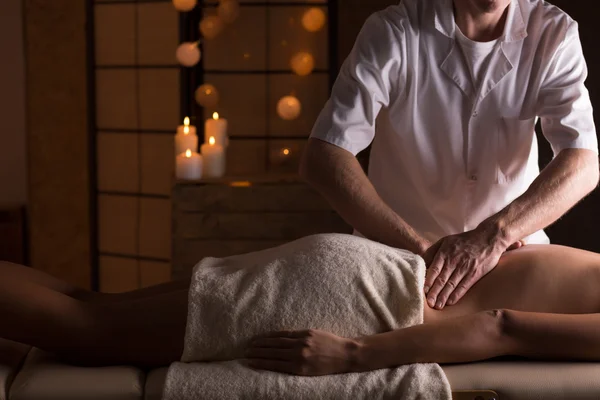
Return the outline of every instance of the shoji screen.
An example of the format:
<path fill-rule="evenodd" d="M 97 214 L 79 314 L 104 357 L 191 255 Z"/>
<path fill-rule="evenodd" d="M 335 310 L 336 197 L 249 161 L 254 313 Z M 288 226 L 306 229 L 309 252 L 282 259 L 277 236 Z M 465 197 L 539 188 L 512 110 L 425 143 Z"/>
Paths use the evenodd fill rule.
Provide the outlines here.
<path fill-rule="evenodd" d="M 337 23 L 337 0 L 284 1 L 280 0 L 258 1 L 241 0 L 239 17 L 233 24 L 227 25 L 221 34 L 214 39 L 205 39 L 202 46 L 203 56 L 201 63 L 195 71 L 194 84 L 190 86 L 191 111 L 199 127 L 216 111 L 228 120 L 231 141 L 227 156 L 227 175 L 248 176 L 269 173 L 293 173 L 297 171 L 298 162 L 313 124 L 328 97 L 330 86 L 337 72 Z M 203 109 L 193 102 L 193 90 L 202 83 L 209 83 L 216 87 L 220 95 L 219 106 Z M 280 97 L 294 94 L 302 103 L 302 112 L 299 118 L 291 121 L 285 121 L 277 115 L 276 108 Z M 290 59 L 299 52 L 311 53 L 315 61 L 315 70 L 309 76 L 299 76 L 293 73 L 290 67 Z M 318 32 L 309 32 L 303 27 L 302 18 L 310 8 L 317 8 L 326 14 L 326 23 Z M 196 23 L 202 16 L 217 15 L 217 1 L 207 1 L 193 12 L 202 14 L 191 19 Z M 284 158 L 281 152 L 288 149 L 289 156 Z"/>
<path fill-rule="evenodd" d="M 98 279 L 100 290 L 108 292 L 120 292 L 167 281 L 170 276 L 170 212 L 171 208 L 170 195 L 173 170 L 173 135 L 180 118 L 180 69 L 175 59 L 174 50 L 179 42 L 179 15 L 170 1 L 96 1 L 93 6 L 95 75 L 97 190 Z"/>

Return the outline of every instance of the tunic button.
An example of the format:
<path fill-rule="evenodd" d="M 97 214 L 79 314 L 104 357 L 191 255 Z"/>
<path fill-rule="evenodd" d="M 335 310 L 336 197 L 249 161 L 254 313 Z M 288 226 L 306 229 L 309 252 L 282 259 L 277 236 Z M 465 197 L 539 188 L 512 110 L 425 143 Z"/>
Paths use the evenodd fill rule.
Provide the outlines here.
<path fill-rule="evenodd" d="M 477 117 L 478 116 L 478 112 L 476 111 L 474 111 L 472 115 L 473 117 Z"/>
<path fill-rule="evenodd" d="M 470 178 L 470 180 L 475 181 L 479 180 L 477 179 L 479 178 L 475 175 L 471 175 Z"/>

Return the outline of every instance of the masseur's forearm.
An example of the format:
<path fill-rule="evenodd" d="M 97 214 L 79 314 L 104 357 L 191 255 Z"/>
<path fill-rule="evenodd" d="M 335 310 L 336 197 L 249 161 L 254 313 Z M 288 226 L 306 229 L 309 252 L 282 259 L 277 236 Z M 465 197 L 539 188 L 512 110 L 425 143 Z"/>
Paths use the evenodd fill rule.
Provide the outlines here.
<path fill-rule="evenodd" d="M 310 139 L 300 170 L 302 176 L 325 197 L 339 214 L 353 227 L 367 238 L 398 248 L 403 248 L 418 254 L 423 254 L 429 246 L 428 242 L 417 234 L 414 229 L 399 216 L 382 200 L 365 174 L 356 158 L 349 152 L 336 146 L 317 139 Z"/>
<path fill-rule="evenodd" d="M 597 186 L 599 177 L 598 164 L 598 156 L 590 150 L 576 149 L 566 149 L 561 152 L 541 173 L 526 192 L 497 214 L 480 224 L 481 229 L 494 231 L 507 246 L 522 239 L 531 234 L 552 224 L 562 216 L 588 194 Z"/>
<path fill-rule="evenodd" d="M 509 354 L 513 351 L 513 344 L 504 333 L 504 316 L 502 311 L 487 311 L 428 324 L 418 325 L 403 329 L 357 339 L 356 344 L 353 348 L 354 354 L 351 358 L 354 372 L 362 372 L 372 370 L 395 367 L 401 365 L 417 363 L 453 363 L 477 361 Z"/>

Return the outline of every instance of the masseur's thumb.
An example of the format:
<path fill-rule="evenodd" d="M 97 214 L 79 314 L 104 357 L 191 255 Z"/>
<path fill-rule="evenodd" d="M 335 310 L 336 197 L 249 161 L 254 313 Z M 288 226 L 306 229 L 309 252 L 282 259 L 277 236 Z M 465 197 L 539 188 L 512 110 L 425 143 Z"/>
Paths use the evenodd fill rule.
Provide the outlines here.
<path fill-rule="evenodd" d="M 516 250 L 524 246 L 525 246 L 525 242 L 522 240 L 519 241 L 513 244 L 507 248 L 507 251 Z"/>

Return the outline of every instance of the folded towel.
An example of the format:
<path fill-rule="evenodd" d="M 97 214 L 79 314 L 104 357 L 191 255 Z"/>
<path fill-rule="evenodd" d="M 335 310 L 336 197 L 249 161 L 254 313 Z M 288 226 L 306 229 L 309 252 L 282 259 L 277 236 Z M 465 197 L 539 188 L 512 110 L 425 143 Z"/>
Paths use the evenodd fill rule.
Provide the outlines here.
<path fill-rule="evenodd" d="M 209 399 L 214 400 L 241 399 L 360 399 L 387 398 L 444 400 L 451 398 L 449 384 L 438 364 L 415 365 L 357 374 L 346 374 L 314 378 L 290 376 L 276 373 L 252 371 L 234 360 L 240 359 L 249 340 L 258 335 L 281 330 L 321 329 L 345 337 L 369 335 L 412 326 L 423 322 L 423 287 L 425 268 L 423 260 L 414 254 L 351 235 L 326 234 L 307 237 L 273 249 L 220 259 L 206 258 L 195 267 L 189 294 L 188 315 L 182 363 L 174 363 L 169 369 L 163 395 L 165 400 Z"/>
<path fill-rule="evenodd" d="M 169 368 L 163 394 L 163 400 L 346 400 L 374 400 L 378 399 L 395 400 L 451 400 L 451 392 L 445 376 L 440 366 L 429 364 L 418 364 L 391 369 L 368 372 L 316 377 L 308 377 L 292 376 L 265 371 L 250 370 L 237 361 L 208 363 L 175 363 Z"/>

